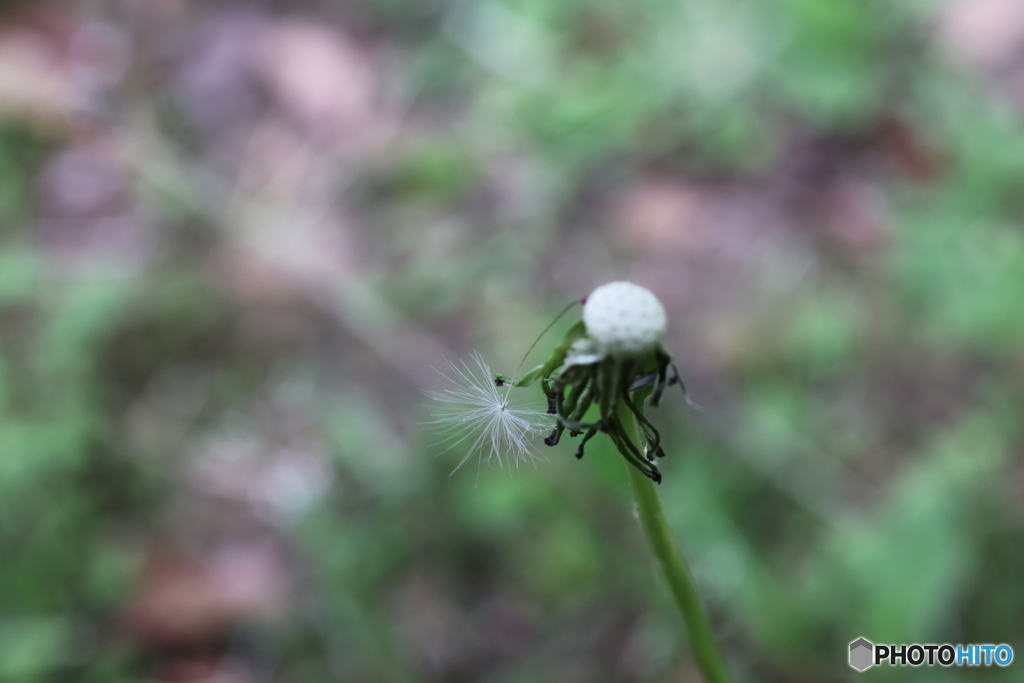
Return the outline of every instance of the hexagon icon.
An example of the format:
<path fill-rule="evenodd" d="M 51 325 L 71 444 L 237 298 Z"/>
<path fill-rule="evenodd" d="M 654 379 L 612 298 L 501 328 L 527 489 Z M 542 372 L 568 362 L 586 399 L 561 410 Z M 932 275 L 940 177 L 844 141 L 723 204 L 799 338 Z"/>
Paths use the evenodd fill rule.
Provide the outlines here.
<path fill-rule="evenodd" d="M 873 644 L 862 637 L 850 643 L 849 648 L 849 665 L 861 673 L 873 665 Z"/>

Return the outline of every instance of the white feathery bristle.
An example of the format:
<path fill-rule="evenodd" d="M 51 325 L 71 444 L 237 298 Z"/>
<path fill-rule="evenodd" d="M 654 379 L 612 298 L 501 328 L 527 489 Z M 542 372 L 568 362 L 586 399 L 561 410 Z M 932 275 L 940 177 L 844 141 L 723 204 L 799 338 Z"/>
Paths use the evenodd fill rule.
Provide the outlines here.
<path fill-rule="evenodd" d="M 444 452 L 459 448 L 465 448 L 465 454 L 454 470 L 458 470 L 471 457 L 477 456 L 480 462 L 514 465 L 518 467 L 520 462 L 534 459 L 533 438 L 552 429 L 556 418 L 540 408 L 510 404 L 508 388 L 500 392 L 494 381 L 494 375 L 479 353 L 473 353 L 474 368 L 464 362 L 460 365 L 448 363 L 453 376 L 447 378 L 451 386 L 440 391 L 427 391 L 427 395 L 438 403 L 438 417 L 426 423 L 433 426 L 448 445 Z"/>
<path fill-rule="evenodd" d="M 618 281 L 599 286 L 587 298 L 583 310 L 583 320 L 589 336 L 610 354 L 635 354 L 648 350 L 660 340 L 666 329 L 666 315 L 663 305 L 650 290 L 630 282 Z"/>

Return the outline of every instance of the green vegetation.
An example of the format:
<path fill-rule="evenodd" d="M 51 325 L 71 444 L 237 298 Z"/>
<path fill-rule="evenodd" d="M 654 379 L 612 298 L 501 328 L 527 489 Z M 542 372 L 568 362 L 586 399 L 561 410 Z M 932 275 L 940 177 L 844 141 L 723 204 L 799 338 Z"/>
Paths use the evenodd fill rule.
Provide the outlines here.
<path fill-rule="evenodd" d="M 1024 135 L 1019 58 L 1024 22 L 1008 0 L 994 32 L 970 33 L 971 3 L 708 0 L 303 1 L 286 3 L 68 3 L 74 11 L 12 1 L 0 4 L 0 74 L 0 140 L 0 681 L 15 683 L 153 681 L 681 681 L 697 675 L 674 604 L 651 563 L 618 454 L 607 439 L 594 439 L 580 462 L 570 438 L 515 473 L 464 467 L 429 434 L 423 391 L 437 389 L 437 369 L 479 348 L 497 372 L 511 373 L 533 338 L 565 304 L 605 282 L 627 278 L 653 290 L 668 308 L 670 349 L 701 412 L 671 392 L 650 416 L 667 444 L 659 492 L 674 540 L 685 552 L 734 681 L 850 681 L 846 644 L 861 635 L 875 642 L 1009 643 L 1024 657 L 1021 417 L 1024 412 Z M 1019 661 L 1008 669 L 876 669 L 874 680 L 930 683 L 1018 680 Z"/>

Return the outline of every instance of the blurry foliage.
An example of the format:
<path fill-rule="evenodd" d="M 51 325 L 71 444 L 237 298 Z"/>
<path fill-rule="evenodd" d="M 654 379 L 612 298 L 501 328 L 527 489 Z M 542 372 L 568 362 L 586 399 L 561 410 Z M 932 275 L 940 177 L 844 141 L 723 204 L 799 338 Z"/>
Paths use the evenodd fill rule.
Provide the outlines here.
<path fill-rule="evenodd" d="M 672 344 L 703 412 L 688 411 L 677 397 L 653 413 L 669 444 L 661 493 L 678 540 L 694 564 L 738 681 L 847 681 L 846 644 L 860 635 L 879 642 L 1023 642 L 1021 463 L 1024 138 L 1019 58 L 998 69 L 958 62 L 933 32 L 950 2 L 693 1 L 368 1 L 345 3 L 84 3 L 69 13 L 18 9 L 0 39 L 0 67 L 39 87 L 3 91 L 0 136 L 0 680 L 563 681 L 677 681 L 693 675 L 676 620 L 633 524 L 618 455 L 598 440 L 581 463 L 565 447 L 511 476 L 470 464 L 449 478 L 455 462 L 422 426 L 421 393 L 449 354 L 479 346 L 506 373 L 562 303 L 609 279 L 638 278 L 665 298 L 676 326 Z M 331 66 L 354 81 L 319 83 L 316 62 L 271 78 L 259 49 L 290 18 L 336 47 Z M 63 182 L 50 166 L 63 150 L 93 144 L 106 151 L 114 192 L 90 174 Z M 874 670 L 878 681 L 1014 680 L 1013 670 Z M 650 183 L 685 189 L 666 201 L 615 213 L 620 192 Z M 118 45 L 131 45 L 124 73 L 114 74 Z M 357 76 L 368 71 L 375 91 L 363 93 Z"/>

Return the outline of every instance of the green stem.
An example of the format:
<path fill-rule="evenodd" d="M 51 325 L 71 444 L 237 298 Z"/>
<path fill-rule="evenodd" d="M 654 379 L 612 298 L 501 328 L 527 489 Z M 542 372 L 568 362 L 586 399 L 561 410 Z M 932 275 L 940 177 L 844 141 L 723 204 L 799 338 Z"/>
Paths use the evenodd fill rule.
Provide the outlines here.
<path fill-rule="evenodd" d="M 693 654 L 706 683 L 728 683 L 729 679 L 724 662 L 687 565 L 674 543 L 654 483 L 635 467 L 626 462 L 626 468 L 637 503 L 640 517 L 645 534 L 669 586 L 685 622 Z M 617 408 L 619 420 L 625 425 L 633 416 L 628 407 L 621 401 Z"/>

